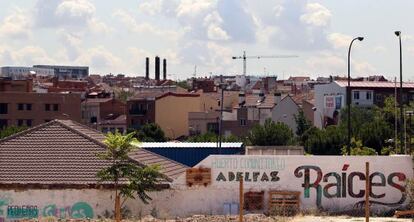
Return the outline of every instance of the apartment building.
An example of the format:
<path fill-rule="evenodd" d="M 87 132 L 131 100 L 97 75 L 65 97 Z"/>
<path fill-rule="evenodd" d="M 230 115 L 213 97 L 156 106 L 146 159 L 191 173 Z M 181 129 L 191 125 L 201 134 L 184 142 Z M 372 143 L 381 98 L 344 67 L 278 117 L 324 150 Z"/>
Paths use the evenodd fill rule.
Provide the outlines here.
<path fill-rule="evenodd" d="M 347 81 L 334 81 L 328 84 L 315 85 L 315 95 L 314 122 L 316 127 L 324 127 L 327 125 L 338 124 L 340 109 L 346 106 L 347 96 L 347 90 L 348 86 Z M 383 106 L 385 98 L 392 96 L 394 97 L 396 91 L 397 95 L 397 101 L 400 102 L 400 83 L 397 83 L 385 81 L 350 81 L 351 99 L 351 104 L 360 107 Z M 402 103 L 407 104 L 414 99 L 414 83 L 403 83 Z"/>
<path fill-rule="evenodd" d="M 81 100 L 79 94 L 46 93 L 8 92 L 0 92 L 0 129 L 9 126 L 27 126 L 29 127 L 44 123 L 54 119 L 69 119 L 80 122 L 81 118 L 81 111 L 80 106 Z"/>
<path fill-rule="evenodd" d="M 169 92 L 162 94 L 142 94 L 135 98 L 128 101 L 127 106 L 128 110 L 127 119 L 128 128 L 133 128 L 138 129 L 143 125 L 149 123 L 154 123 L 158 124 L 169 138 L 178 138 L 182 136 L 188 136 L 190 131 L 189 116 L 191 112 L 216 112 L 218 105 L 217 101 L 210 97 L 199 96 L 201 94 L 189 93 L 177 93 Z"/>
<path fill-rule="evenodd" d="M 113 132 L 117 130 L 122 133 L 126 131 L 126 121 L 125 117 L 126 111 L 126 104 L 119 100 L 112 98 L 94 98 L 92 99 L 88 98 L 83 101 L 81 106 L 82 116 L 82 121 L 84 124 L 103 132 Z"/>

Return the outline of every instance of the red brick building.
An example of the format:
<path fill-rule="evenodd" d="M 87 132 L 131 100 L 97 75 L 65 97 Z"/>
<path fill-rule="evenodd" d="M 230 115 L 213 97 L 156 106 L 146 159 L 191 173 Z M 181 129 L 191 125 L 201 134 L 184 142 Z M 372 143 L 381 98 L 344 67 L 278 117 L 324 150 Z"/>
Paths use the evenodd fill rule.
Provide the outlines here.
<path fill-rule="evenodd" d="M 15 92 L 2 92 L 0 95 L 0 129 L 9 126 L 34 126 L 55 119 L 69 119 L 77 121 L 81 121 L 81 113 L 80 106 L 81 100 L 79 94 L 48 93 L 37 93 Z"/>

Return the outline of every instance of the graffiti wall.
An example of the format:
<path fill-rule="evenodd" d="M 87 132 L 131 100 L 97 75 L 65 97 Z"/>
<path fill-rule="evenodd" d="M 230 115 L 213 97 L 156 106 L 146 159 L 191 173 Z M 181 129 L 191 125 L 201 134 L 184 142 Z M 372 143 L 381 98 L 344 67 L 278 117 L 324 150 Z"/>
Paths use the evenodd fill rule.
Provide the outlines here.
<path fill-rule="evenodd" d="M 212 168 L 212 188 L 233 189 L 238 189 L 240 176 L 243 176 L 245 190 L 267 191 L 272 189 L 283 190 L 300 191 L 302 206 L 306 208 L 321 207 L 328 209 L 352 209 L 362 207 L 364 203 L 366 179 L 370 180 L 371 186 L 369 195 L 372 207 L 386 207 L 396 208 L 407 202 L 407 197 L 405 193 L 405 180 L 413 177 L 413 169 L 411 157 L 405 156 L 389 156 L 354 157 L 338 156 L 211 156 L 201 162 L 198 166 Z M 365 162 L 370 162 L 370 171 L 369 178 L 365 177 Z M 176 187 L 184 187 L 182 178 L 176 182 Z"/>
<path fill-rule="evenodd" d="M 25 219 L 30 219 L 46 217 L 53 217 L 61 219 L 81 219 L 94 218 L 94 207 L 89 203 L 82 200 L 82 196 L 75 196 L 71 198 L 67 198 L 67 192 L 63 191 L 41 190 L 35 191 L 20 192 L 4 191 L 0 193 L 0 221 L 18 220 Z M 78 201 L 70 199 L 81 199 Z M 88 201 L 96 202 L 93 199 Z M 56 191 L 61 194 L 56 195 Z M 38 193 L 38 196 L 33 194 Z"/>
<path fill-rule="evenodd" d="M 195 214 L 223 214 L 228 203 L 238 203 L 239 189 L 239 177 L 243 176 L 245 191 L 265 191 L 265 205 L 267 202 L 267 190 L 280 190 L 301 191 L 301 208 L 312 208 L 321 207 L 331 211 L 362 208 L 365 192 L 365 183 L 367 179 L 372 183 L 369 194 L 372 208 L 396 208 L 408 202 L 405 192 L 405 181 L 413 176 L 413 166 L 410 156 L 397 156 L 383 157 L 379 156 L 365 157 L 321 156 L 259 156 L 213 155 L 202 161 L 198 166 L 211 168 L 211 183 L 206 186 L 187 186 L 184 174 L 174 181 L 171 189 L 149 194 L 154 199 L 147 205 L 136 199 L 127 201 L 125 206 L 130 210 L 130 216 L 136 217 L 154 212 L 161 218 L 168 218 L 183 217 Z M 69 219 L 76 219 L 105 217 L 112 214 L 114 193 L 108 190 L 90 189 L 78 190 L 74 189 L 54 190 L 41 189 L 43 190 L 0 190 L 0 222 L 20 220 L 26 218 L 40 218 L 52 216 L 56 218 Z M 370 162 L 370 173 L 368 178 L 365 177 L 365 162 Z"/>

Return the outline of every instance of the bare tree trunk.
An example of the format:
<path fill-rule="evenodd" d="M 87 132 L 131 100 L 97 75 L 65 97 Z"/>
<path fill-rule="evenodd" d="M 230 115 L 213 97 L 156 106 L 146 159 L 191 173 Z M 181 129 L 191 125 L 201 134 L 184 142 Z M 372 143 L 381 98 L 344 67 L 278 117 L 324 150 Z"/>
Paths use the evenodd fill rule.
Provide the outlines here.
<path fill-rule="evenodd" d="M 120 195 L 117 194 L 116 196 L 115 203 L 115 218 L 116 222 L 120 222 L 121 220 L 121 214 L 120 199 Z"/>

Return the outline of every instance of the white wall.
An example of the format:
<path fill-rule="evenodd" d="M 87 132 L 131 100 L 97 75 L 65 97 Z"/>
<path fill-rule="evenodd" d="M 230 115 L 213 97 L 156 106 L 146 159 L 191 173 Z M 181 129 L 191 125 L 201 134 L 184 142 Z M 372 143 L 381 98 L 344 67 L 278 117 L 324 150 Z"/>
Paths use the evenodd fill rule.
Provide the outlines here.
<path fill-rule="evenodd" d="M 301 191 L 301 208 L 315 208 L 319 206 L 332 211 L 354 209 L 361 206 L 360 201 L 364 201 L 365 185 L 365 162 L 369 162 L 370 166 L 371 187 L 372 193 L 370 198 L 373 209 L 396 208 L 408 202 L 404 193 L 405 179 L 413 178 L 413 164 L 410 156 L 276 156 L 242 156 L 238 155 L 228 156 L 211 155 L 196 166 L 212 168 L 212 180 L 211 189 L 224 189 L 228 192 L 238 191 L 239 182 L 235 180 L 238 173 L 244 176 L 244 184 L 245 190 L 267 191 L 273 189 L 282 190 Z M 185 174 L 175 181 L 174 187 L 185 187 Z M 305 185 L 308 178 L 310 186 Z M 217 203 L 221 202 L 217 198 Z M 254 175 L 257 177 L 255 182 Z"/>
<path fill-rule="evenodd" d="M 346 88 L 344 87 L 340 87 L 337 83 L 333 82 L 326 84 L 315 85 L 315 106 L 316 110 L 314 112 L 314 125 L 319 128 L 323 128 L 324 110 L 324 97 L 327 96 L 331 96 L 342 95 L 344 103 L 346 102 Z"/>
<path fill-rule="evenodd" d="M 239 182 L 230 177 L 241 173 L 247 181 L 244 182 L 245 192 L 265 190 L 265 207 L 267 202 L 269 190 L 301 191 L 301 208 L 315 208 L 319 205 L 328 210 L 333 211 L 352 209 L 359 206 L 358 202 L 363 201 L 365 197 L 355 197 L 356 194 L 365 192 L 365 180 L 363 175 L 365 171 L 365 162 L 369 161 L 372 180 L 372 188 L 373 194 L 371 198 L 373 209 L 396 208 L 402 205 L 397 202 L 403 199 L 404 179 L 413 177 L 412 162 L 409 156 L 308 156 L 276 156 L 262 155 L 258 156 L 230 155 L 212 155 L 197 165 L 212 168 L 212 183 L 206 187 L 202 186 L 187 187 L 184 173 L 172 184 L 173 189 L 149 194 L 154 199 L 147 206 L 138 200 L 128 200 L 126 204 L 134 216 L 149 214 L 154 207 L 158 213 L 159 218 L 169 218 L 182 217 L 197 214 L 224 214 L 224 203 L 238 202 Z M 8 206 L 22 207 L 27 206 L 35 206 L 38 211 L 38 218 L 51 215 L 63 218 L 72 218 L 90 216 L 96 217 L 104 215 L 105 210 L 112 212 L 113 206 L 113 192 L 105 190 L 88 189 L 80 190 L 69 189 L 63 190 L 0 190 L 0 220 L 20 219 L 8 216 Z M 306 188 L 305 179 L 309 174 L 309 184 L 319 188 Z M 379 197 L 374 195 L 384 195 Z M 321 179 L 318 183 L 317 178 Z"/>

